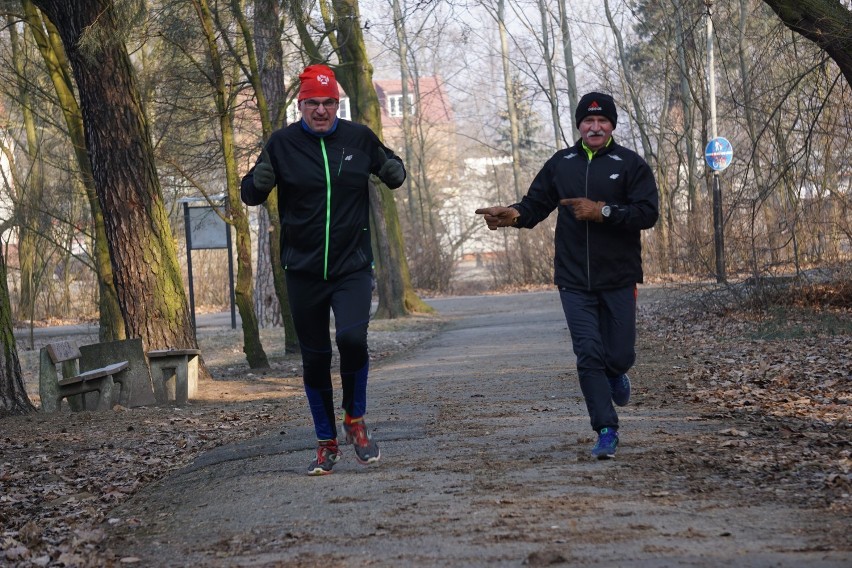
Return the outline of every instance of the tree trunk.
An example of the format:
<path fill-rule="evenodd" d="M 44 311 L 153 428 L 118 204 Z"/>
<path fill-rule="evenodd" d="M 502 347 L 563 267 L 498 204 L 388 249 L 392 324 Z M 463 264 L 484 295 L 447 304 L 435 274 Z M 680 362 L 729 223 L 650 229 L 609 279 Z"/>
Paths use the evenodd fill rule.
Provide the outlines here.
<path fill-rule="evenodd" d="M 338 39 L 341 63 L 337 75 L 350 99 L 353 120 L 368 126 L 382 139 L 381 114 L 377 95 L 372 82 L 372 67 L 368 59 L 361 26 L 357 0 L 334 0 L 333 5 L 338 25 Z M 395 318 L 406 315 L 410 312 L 428 312 L 432 309 L 416 295 L 412 286 L 404 252 L 403 239 L 394 197 L 387 187 L 381 184 L 373 196 L 379 199 L 383 218 L 387 226 L 388 248 L 379 247 L 379 255 L 384 250 L 388 250 L 391 258 L 380 258 L 377 267 L 397 272 L 388 280 L 398 282 L 401 288 L 383 289 L 385 279 L 379 279 L 379 308 L 375 317 Z"/>
<path fill-rule="evenodd" d="M 7 283 L 7 274 L 4 254 L 0 253 L 0 336 L 2 340 L 3 352 L 0 358 L 0 417 L 7 415 L 18 415 L 36 411 L 28 397 L 23 382 L 22 373 L 13 330 L 13 321 Z"/>
<path fill-rule="evenodd" d="M 505 0 L 498 0 L 496 17 L 498 26 L 501 48 L 501 58 L 510 130 L 510 138 L 512 158 L 512 167 L 514 186 L 514 202 L 520 201 L 523 194 L 521 180 L 520 130 L 517 112 L 517 104 L 515 100 L 515 90 L 512 84 L 510 68 L 510 57 L 508 41 L 508 35 L 505 22 Z"/>
<path fill-rule="evenodd" d="M 609 24 L 616 40 L 617 54 L 623 76 L 630 95 L 637 127 L 639 131 L 644 156 L 646 160 L 653 168 L 656 161 L 650 141 L 650 136 L 648 128 L 636 89 L 636 84 L 631 77 L 630 67 L 624 47 L 621 32 L 612 15 L 609 5 L 609 0 L 604 0 L 605 13 Z"/>
<path fill-rule="evenodd" d="M 408 211 L 413 233 L 418 233 L 418 228 L 424 224 L 425 219 L 419 218 L 417 214 L 417 203 L 412 193 L 413 184 L 411 178 L 414 170 L 413 161 L 413 147 L 410 108 L 408 104 L 410 75 L 408 61 L 408 45 L 402 12 L 399 0 L 392 0 L 393 20 L 396 35 L 400 65 L 400 75 L 402 91 L 402 129 L 404 142 L 405 164 L 408 169 L 408 177 L 405 182 L 408 201 Z"/>
<path fill-rule="evenodd" d="M 508 35 L 505 19 L 505 0 L 498 0 L 496 17 L 500 39 L 502 67 L 507 104 L 507 110 L 510 128 L 510 138 L 512 158 L 512 165 L 514 196 L 514 202 L 519 202 L 523 195 L 521 179 L 520 125 L 517 110 L 517 101 L 515 95 L 515 87 L 510 68 L 511 56 L 509 50 Z M 532 271 L 530 257 L 527 253 L 527 236 L 520 230 L 516 235 L 518 241 L 522 272 L 522 281 L 527 282 L 531 279 Z"/>
<path fill-rule="evenodd" d="M 94 236 L 92 246 L 99 291 L 99 341 L 106 342 L 126 338 L 126 331 L 115 288 L 104 220 L 94 184 L 91 162 L 86 149 L 82 115 L 71 84 L 71 70 L 55 28 L 51 23 L 43 20 L 30 0 L 22 0 L 26 20 L 37 44 L 55 89 L 65 120 L 77 162 L 93 222 Z"/>
<path fill-rule="evenodd" d="M 273 130 L 286 125 L 286 111 L 287 93 L 285 86 L 283 64 L 283 52 L 280 39 L 281 16 L 278 2 L 274 0 L 258 0 L 255 4 L 256 13 L 254 21 L 254 42 L 256 57 L 252 56 L 251 39 L 246 26 L 246 31 L 251 73 L 251 80 L 257 96 L 263 131 L 263 141 L 267 141 Z M 277 192 L 271 192 L 263 208 L 258 210 L 261 226 L 266 225 L 269 230 L 259 231 L 258 252 L 258 273 L 256 277 L 256 301 L 262 302 L 269 297 L 268 309 L 276 315 L 285 332 L 285 353 L 296 353 L 300 350 L 290 307 L 280 252 L 280 241 L 281 229 L 277 205 Z M 262 273 L 259 267 L 263 259 L 265 263 Z M 267 323 L 261 318 L 261 325 Z"/>
<path fill-rule="evenodd" d="M 852 86 L 852 43 L 849 39 L 852 26 L 852 12 L 838 0 L 764 0 L 776 13 L 788 28 L 812 41 L 822 48 L 838 65 L 848 84 Z"/>
<path fill-rule="evenodd" d="M 758 189 L 757 194 L 766 197 L 771 203 L 772 207 L 760 207 L 763 218 L 764 226 L 768 228 L 775 227 L 777 223 L 774 218 L 777 213 L 783 210 L 785 201 L 783 188 L 776 192 L 768 190 L 769 183 L 765 182 L 761 157 L 759 151 L 759 134 L 760 126 L 754 115 L 754 107 L 755 95 L 751 80 L 752 75 L 746 54 L 746 43 L 748 39 L 748 0 L 740 0 L 739 7 L 739 22 L 737 42 L 738 69 L 742 91 L 740 98 L 741 105 L 743 109 L 750 145 L 748 163 L 753 170 L 755 183 Z M 769 252 L 774 255 L 784 247 L 783 238 L 779 238 L 779 233 L 773 230 L 769 230 L 767 235 L 763 235 L 757 240 L 762 241 L 765 236 L 769 243 Z M 753 244 L 752 258 L 753 260 L 752 273 L 757 276 L 756 256 Z M 778 262 L 778 258 L 772 258 L 773 265 Z"/>
<path fill-rule="evenodd" d="M 233 111 L 228 102 L 230 97 L 227 91 L 222 61 L 216 39 L 217 33 L 207 0 L 192 0 L 196 10 L 207 45 L 207 53 L 211 67 L 209 76 L 218 115 L 221 138 L 221 148 L 225 170 L 228 222 L 235 228 L 235 242 L 237 253 L 237 273 L 235 285 L 235 299 L 241 318 L 243 337 L 243 348 L 250 369 L 267 368 L 269 364 L 260 338 L 258 321 L 254 308 L 254 301 L 252 281 L 252 261 L 250 229 L 246 210 L 241 201 L 234 146 Z"/>
<path fill-rule="evenodd" d="M 661 214 L 655 228 L 655 242 L 657 254 L 658 272 L 669 273 L 668 245 L 671 228 L 668 222 L 670 218 L 668 211 L 669 205 L 672 201 L 670 197 L 673 192 L 671 179 L 668 171 L 671 166 L 667 160 L 657 160 L 655 167 L 655 177 L 658 183 L 659 199 Z M 670 123 L 670 97 L 664 97 L 658 123 L 659 125 Z M 660 126 L 656 133 L 656 146 L 659 150 L 666 146 L 666 130 Z M 674 81 L 672 75 L 671 66 L 667 63 L 665 68 L 664 79 L 664 85 L 673 85 Z M 678 176 L 672 176 L 675 180 Z"/>
<path fill-rule="evenodd" d="M 567 11 L 566 0 L 557 0 L 558 6 L 566 72 L 566 77 L 568 88 L 568 101 L 571 119 L 572 138 L 568 145 L 579 138 L 579 132 L 573 118 L 573 112 L 576 108 L 578 103 L 578 97 L 573 59 L 573 54 L 570 30 L 567 18 Z"/>
<path fill-rule="evenodd" d="M 93 179 L 104 216 L 118 300 L 127 328 L 127 337 L 142 337 L 145 349 L 182 348 L 197 348 L 168 215 L 163 203 L 149 132 L 131 63 L 124 43 L 117 35 L 118 24 L 111 0 L 82 0 L 72 3 L 62 0 L 34 0 L 34 4 L 40 8 L 56 27 L 72 67 L 79 93 L 87 148 L 93 167 Z"/>
<path fill-rule="evenodd" d="M 32 320 L 36 318 L 35 305 L 39 290 L 39 275 L 43 273 L 43 266 L 48 248 L 48 244 L 43 237 L 47 232 L 50 222 L 45 214 L 45 207 L 43 203 L 44 187 L 44 173 L 43 160 L 40 150 L 35 116 L 34 116 L 29 83 L 20 83 L 17 95 L 21 110 L 26 138 L 26 174 L 17 180 L 22 183 L 16 206 L 16 215 L 19 220 L 18 262 L 20 269 L 20 292 L 18 313 L 22 319 Z M 24 61 L 20 52 L 20 41 L 16 26 L 9 26 L 10 46 L 14 65 L 19 76 L 25 76 Z"/>
<path fill-rule="evenodd" d="M 548 87 L 547 92 L 548 100 L 551 112 L 551 120 L 554 131 L 555 150 L 562 149 L 564 139 L 559 114 L 558 98 L 556 88 L 555 73 L 553 67 L 553 57 L 550 44 L 551 33 L 549 12 L 545 0 L 538 0 L 538 4 L 541 21 L 541 30 L 540 39 L 542 46 L 544 63 L 547 71 Z"/>
<path fill-rule="evenodd" d="M 686 53 L 686 35 L 683 29 L 683 12 L 679 9 L 675 15 L 676 35 L 676 45 L 679 74 L 679 93 L 682 106 L 683 122 L 682 129 L 684 133 L 683 137 L 685 146 L 684 152 L 686 156 L 687 164 L 687 212 L 695 211 L 697 207 L 697 191 L 698 171 L 694 135 L 694 126 L 693 121 L 694 117 L 692 91 L 690 84 L 690 73 L 688 67 Z"/>

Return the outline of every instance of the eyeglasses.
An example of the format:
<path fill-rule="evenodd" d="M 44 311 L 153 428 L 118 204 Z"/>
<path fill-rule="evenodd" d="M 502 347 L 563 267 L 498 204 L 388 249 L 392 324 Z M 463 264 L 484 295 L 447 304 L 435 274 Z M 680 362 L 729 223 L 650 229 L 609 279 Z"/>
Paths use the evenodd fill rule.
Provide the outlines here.
<path fill-rule="evenodd" d="M 336 99 L 328 99 L 324 101 L 319 101 L 311 99 L 307 99 L 302 102 L 305 108 L 309 110 L 315 110 L 322 106 L 327 110 L 333 110 L 339 103 Z"/>

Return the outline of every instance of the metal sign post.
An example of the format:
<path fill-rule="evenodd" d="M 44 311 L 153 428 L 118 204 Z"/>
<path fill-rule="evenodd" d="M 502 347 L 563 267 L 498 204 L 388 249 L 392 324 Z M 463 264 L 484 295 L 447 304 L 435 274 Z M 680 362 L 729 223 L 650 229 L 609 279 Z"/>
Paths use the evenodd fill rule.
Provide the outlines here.
<path fill-rule="evenodd" d="M 726 158 L 717 157 L 714 144 L 723 141 L 727 144 L 728 152 L 731 147 L 729 142 L 723 138 L 717 138 L 715 78 L 715 68 L 713 46 L 712 0 L 704 0 L 707 8 L 707 36 L 709 100 L 711 115 L 711 132 L 713 138 L 708 145 L 704 155 L 709 166 L 714 169 L 713 178 L 713 201 L 714 235 L 716 262 L 716 275 L 718 284 L 726 282 L 726 273 L 724 253 L 724 227 L 722 211 L 722 197 L 719 171 L 727 167 L 730 162 L 730 156 Z M 722 166 L 717 168 L 711 161 L 711 146 L 713 146 L 714 157 L 712 159 L 714 163 Z"/>
<path fill-rule="evenodd" d="M 192 265 L 192 250 L 209 249 L 227 249 L 228 259 L 231 317 L 231 329 L 236 329 L 235 295 L 230 226 L 220 217 L 206 199 L 200 198 L 185 198 L 180 200 L 183 204 L 186 239 L 190 305 L 193 329 L 197 330 L 195 311 L 194 288 Z M 201 202 L 205 205 L 190 206 L 190 203 Z M 227 208 L 227 199 L 223 203 Z"/>
<path fill-rule="evenodd" d="M 705 149 L 705 161 L 713 171 L 713 210 L 717 282 L 722 283 L 726 282 L 726 273 L 724 249 L 724 238 L 722 208 L 722 201 L 720 177 L 720 172 L 729 166 L 733 157 L 732 145 L 728 140 L 722 137 L 714 137 L 707 145 Z"/>

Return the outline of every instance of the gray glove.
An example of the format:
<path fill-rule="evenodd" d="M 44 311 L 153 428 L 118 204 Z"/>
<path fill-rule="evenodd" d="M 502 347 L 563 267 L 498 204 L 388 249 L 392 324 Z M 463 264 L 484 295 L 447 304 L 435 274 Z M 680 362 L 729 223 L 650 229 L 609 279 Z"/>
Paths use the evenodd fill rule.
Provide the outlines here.
<path fill-rule="evenodd" d="M 276 178 L 274 170 L 270 163 L 267 160 L 268 156 L 264 148 L 260 160 L 256 165 L 253 172 L 253 179 L 255 188 L 260 191 L 269 193 L 276 184 Z"/>
<path fill-rule="evenodd" d="M 388 159 L 381 167 L 378 173 L 378 177 L 387 185 L 394 188 L 401 186 L 405 179 L 405 171 L 403 165 L 397 159 Z"/>

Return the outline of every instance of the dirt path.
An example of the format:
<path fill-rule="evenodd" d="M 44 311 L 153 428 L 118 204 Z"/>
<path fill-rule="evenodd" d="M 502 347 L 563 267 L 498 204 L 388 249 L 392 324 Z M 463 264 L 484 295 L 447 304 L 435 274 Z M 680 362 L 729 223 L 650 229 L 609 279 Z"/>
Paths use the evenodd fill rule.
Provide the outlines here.
<path fill-rule="evenodd" d="M 567 329 L 555 291 L 494 297 L 447 298 L 431 302 L 453 320 L 447 329 L 408 353 L 380 362 L 371 373 L 369 422 L 383 451 L 379 467 L 360 467 L 348 446 L 333 475 L 315 479 L 304 474 L 314 443 L 303 397 L 281 403 L 291 405 L 286 424 L 270 424 L 269 434 L 209 451 L 188 467 L 143 490 L 110 514 L 110 548 L 150 566 L 546 566 L 852 566 L 849 518 L 840 512 L 804 508 L 783 491 L 755 490 L 761 482 L 733 475 L 719 432 L 736 426 L 707 408 L 668 396 L 678 379 L 677 364 L 656 351 L 641 350 L 633 375 L 634 395 L 630 406 L 620 411 L 622 443 L 615 461 L 595 461 L 588 456 L 593 439 L 576 377 Z"/>

